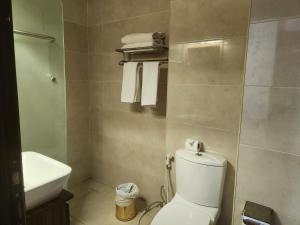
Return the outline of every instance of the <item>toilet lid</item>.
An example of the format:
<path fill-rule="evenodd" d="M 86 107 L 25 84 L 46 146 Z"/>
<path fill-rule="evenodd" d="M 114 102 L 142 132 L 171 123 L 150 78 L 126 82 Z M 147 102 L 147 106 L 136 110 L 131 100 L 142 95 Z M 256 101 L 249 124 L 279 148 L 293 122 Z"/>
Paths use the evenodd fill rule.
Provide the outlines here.
<path fill-rule="evenodd" d="M 168 204 L 161 210 L 159 212 L 154 218 L 151 224 L 152 225 L 209 225 L 210 223 L 210 217 L 205 213 L 196 208 L 187 206 L 186 204 L 182 204 L 178 202 L 173 202 Z"/>

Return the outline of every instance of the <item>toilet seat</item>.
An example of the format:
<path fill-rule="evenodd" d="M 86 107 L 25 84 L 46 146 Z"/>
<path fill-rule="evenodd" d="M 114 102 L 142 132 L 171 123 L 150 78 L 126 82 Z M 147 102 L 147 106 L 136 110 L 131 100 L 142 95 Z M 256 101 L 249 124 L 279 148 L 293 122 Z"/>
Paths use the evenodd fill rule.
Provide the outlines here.
<path fill-rule="evenodd" d="M 154 218 L 151 224 L 152 225 L 209 225 L 211 224 L 211 220 L 209 215 L 194 207 L 190 207 L 186 204 L 182 203 L 179 201 L 173 201 L 171 202 L 162 208 Z"/>

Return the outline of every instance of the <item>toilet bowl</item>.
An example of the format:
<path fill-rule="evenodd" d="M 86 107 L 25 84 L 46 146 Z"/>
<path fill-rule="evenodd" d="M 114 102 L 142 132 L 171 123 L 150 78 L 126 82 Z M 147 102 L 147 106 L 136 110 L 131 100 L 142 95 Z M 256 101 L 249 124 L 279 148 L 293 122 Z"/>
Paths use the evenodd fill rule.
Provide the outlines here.
<path fill-rule="evenodd" d="M 219 208 L 214 208 L 202 206 L 189 202 L 185 200 L 177 194 L 176 194 L 172 201 L 165 206 L 155 217 L 150 225 L 211 225 L 215 224 L 219 216 Z"/>
<path fill-rule="evenodd" d="M 152 221 L 151 225 L 215 225 L 219 217 L 225 177 L 227 161 L 222 157 L 218 155 L 210 153 L 202 153 L 200 154 L 196 152 L 185 150 L 178 150 L 176 153 L 176 188 L 177 192 L 174 198 L 159 211 Z"/>

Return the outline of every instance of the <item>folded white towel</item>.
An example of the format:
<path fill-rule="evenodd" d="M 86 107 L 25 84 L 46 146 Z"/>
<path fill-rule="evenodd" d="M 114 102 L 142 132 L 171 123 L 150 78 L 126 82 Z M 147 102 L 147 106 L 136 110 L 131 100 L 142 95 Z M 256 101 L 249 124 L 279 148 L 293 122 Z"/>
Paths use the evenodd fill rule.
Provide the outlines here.
<path fill-rule="evenodd" d="M 138 43 L 147 42 L 152 42 L 153 40 L 153 33 L 134 33 L 126 35 L 121 39 L 121 43 L 126 44 Z"/>
<path fill-rule="evenodd" d="M 140 102 L 140 81 L 139 76 L 141 68 L 138 64 L 137 62 L 128 62 L 130 63 L 125 63 L 123 69 L 123 81 L 122 85 L 121 102 L 128 103 Z"/>
<path fill-rule="evenodd" d="M 157 102 L 158 80 L 159 82 L 159 70 L 160 70 L 159 66 L 159 62 L 144 62 L 143 65 L 143 75 L 142 90 L 142 94 L 141 105 L 144 106 L 155 106 Z"/>
<path fill-rule="evenodd" d="M 152 40 L 151 42 L 147 42 L 135 43 L 127 44 L 123 45 L 122 49 L 131 48 L 147 47 L 150 47 L 154 45 L 154 43 Z"/>

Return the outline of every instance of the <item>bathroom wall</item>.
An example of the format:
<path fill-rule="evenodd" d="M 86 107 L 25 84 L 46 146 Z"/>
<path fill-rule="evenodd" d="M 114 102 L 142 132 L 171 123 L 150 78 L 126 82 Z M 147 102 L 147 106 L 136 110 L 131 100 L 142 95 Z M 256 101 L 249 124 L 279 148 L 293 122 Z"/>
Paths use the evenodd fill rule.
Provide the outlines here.
<path fill-rule="evenodd" d="M 206 151 L 212 151 L 224 155 L 228 162 L 227 173 L 221 215 L 218 224 L 227 225 L 231 224 L 233 208 L 235 180 L 236 166 L 238 147 L 244 76 L 244 66 L 248 26 L 250 6 L 250 0 L 219 0 L 215 1 L 199 0 L 171 0 L 170 46 L 170 59 L 168 83 L 166 131 L 166 152 L 172 152 L 183 147 L 186 137 L 202 140 Z"/>
<path fill-rule="evenodd" d="M 65 39 L 65 54 L 67 102 L 67 126 L 68 130 L 67 134 L 68 152 L 68 163 L 73 169 L 70 182 L 74 184 L 78 183 L 90 177 L 91 173 L 91 160 L 89 118 L 89 103 L 88 80 L 88 53 L 87 30 L 87 0 L 64 0 L 64 17 Z"/>
<path fill-rule="evenodd" d="M 289 0 L 265 1 L 253 0 L 248 52 L 246 81 L 244 78 L 244 68 L 248 31 L 250 0 L 219 0 L 215 1 L 193 0 L 159 0 L 150 1 L 142 0 L 64 0 L 67 91 L 68 139 L 68 160 L 73 169 L 72 182 L 76 183 L 91 177 L 111 186 L 127 181 L 136 182 L 140 187 L 143 195 L 148 201 L 159 200 L 159 187 L 164 181 L 164 157 L 166 152 L 173 152 L 177 149 L 183 147 L 185 138 L 189 137 L 201 140 L 205 143 L 205 150 L 216 152 L 225 156 L 229 161 L 220 220 L 219 225 L 241 225 L 240 216 L 245 200 L 251 200 L 274 208 L 276 213 L 275 225 L 290 224 L 299 224 L 298 206 L 299 198 L 297 191 L 300 186 L 298 173 L 300 162 L 298 145 L 300 132 L 298 127 L 300 112 L 298 101 L 299 95 L 299 42 L 300 6 L 298 0 Z M 121 46 L 120 38 L 127 33 L 161 31 L 168 33 L 170 28 L 170 57 L 169 74 L 165 69 L 160 79 L 159 103 L 156 109 L 142 108 L 138 105 L 129 105 L 120 103 L 120 96 L 122 76 L 122 67 L 117 65 L 122 56 L 113 50 Z M 235 183 L 237 183 L 236 196 L 234 196 Z M 240 123 L 243 102 L 242 126 Z M 236 182 L 235 176 L 238 166 L 238 177 Z M 234 207 L 234 223 L 231 222 Z M 240 124 L 242 129 L 240 138 Z"/>
<path fill-rule="evenodd" d="M 66 142 L 65 96 L 64 52 L 63 37 L 63 22 L 62 5 L 60 0 L 47 1 L 45 0 L 12 0 L 14 29 L 24 31 L 49 35 L 55 37 L 56 41 L 52 43 L 46 40 L 15 34 L 14 36 L 18 91 L 20 118 L 22 149 L 24 151 L 36 151 L 61 161 L 65 162 L 67 153 Z M 48 76 L 52 75 L 56 77 L 56 82 L 52 82 Z"/>
<path fill-rule="evenodd" d="M 300 225 L 299 205 L 300 197 L 300 152 L 299 148 L 300 142 L 300 88 L 300 2 L 296 0 L 286 0 L 270 1 L 252 0 L 252 12 L 249 39 L 244 99 L 244 108 L 242 118 L 242 124 L 239 155 L 235 218 L 235 225 L 241 225 L 240 215 L 246 199 L 271 207 L 275 210 L 275 225 Z"/>
<path fill-rule="evenodd" d="M 159 200 L 159 190 L 164 178 L 165 130 L 166 93 L 167 87 L 166 83 L 167 77 L 166 69 L 162 74 L 160 82 L 158 107 L 154 109 L 140 107 L 139 104 L 133 105 L 120 103 L 122 75 L 122 67 L 117 64 L 123 57 L 114 50 L 121 47 L 120 38 L 128 33 L 161 31 L 168 34 L 169 24 L 169 0 L 94 0 L 88 0 L 88 61 L 90 101 L 89 113 L 92 142 L 92 176 L 101 182 L 112 186 L 129 181 L 137 183 L 141 191 L 141 195 L 149 201 Z"/>

